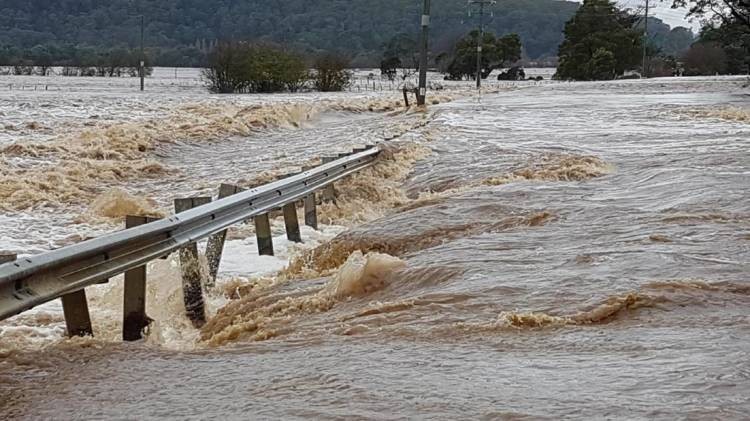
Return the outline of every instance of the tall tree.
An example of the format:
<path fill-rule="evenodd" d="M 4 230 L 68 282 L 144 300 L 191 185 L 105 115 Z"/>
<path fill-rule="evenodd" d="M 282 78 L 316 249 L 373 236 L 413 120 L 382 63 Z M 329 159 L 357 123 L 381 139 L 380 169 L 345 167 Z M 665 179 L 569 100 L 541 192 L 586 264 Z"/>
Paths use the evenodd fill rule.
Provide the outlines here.
<path fill-rule="evenodd" d="M 608 0 L 584 0 L 583 4 L 574 16 L 565 26 L 565 38 L 559 49 L 559 64 L 556 78 L 566 80 L 590 80 L 613 79 L 627 71 L 638 67 L 642 45 L 642 33 L 632 28 L 637 19 L 625 11 L 619 10 L 614 3 Z"/>
<path fill-rule="evenodd" d="M 673 0 L 673 8 L 678 7 L 689 7 L 688 16 L 698 17 L 716 25 L 721 25 L 738 23 L 740 25 L 744 26 L 746 31 L 750 31 L 750 1 L 746 0 Z"/>
<path fill-rule="evenodd" d="M 487 78 L 492 71 L 503 67 L 520 59 L 522 47 L 520 37 L 516 34 L 509 34 L 498 38 L 492 33 L 488 32 L 483 35 L 482 43 L 481 74 L 482 78 Z M 458 41 L 455 47 L 452 59 L 446 70 L 448 80 L 455 80 L 476 78 L 477 48 L 479 31 L 473 30 L 466 36 Z"/>

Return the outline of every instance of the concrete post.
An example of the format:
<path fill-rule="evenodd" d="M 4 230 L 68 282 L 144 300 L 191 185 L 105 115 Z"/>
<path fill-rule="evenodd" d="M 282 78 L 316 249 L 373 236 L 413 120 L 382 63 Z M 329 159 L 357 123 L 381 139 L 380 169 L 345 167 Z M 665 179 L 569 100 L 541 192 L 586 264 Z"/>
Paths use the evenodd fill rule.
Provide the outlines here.
<path fill-rule="evenodd" d="M 224 230 L 216 234 L 215 234 L 208 239 L 206 251 L 206 256 L 209 272 L 209 277 L 207 281 L 207 286 L 211 287 L 215 284 L 223 252 L 223 248 L 226 240 L 227 230 Z M 219 191 L 218 199 L 222 199 L 241 192 L 244 190 L 238 186 L 227 184 L 221 184 Z"/>
<path fill-rule="evenodd" d="M 286 229 L 287 236 L 288 240 L 293 242 L 300 243 L 302 242 L 296 207 L 296 203 L 292 202 L 287 204 L 283 206 L 283 211 Z"/>
<path fill-rule="evenodd" d="M 187 316 L 196 328 L 200 328 L 206 322 L 205 310 L 203 298 L 202 277 L 203 279 L 196 242 L 191 244 L 179 250 L 180 264 L 182 276 L 182 281 L 184 301 Z M 195 198 L 175 199 L 174 204 L 176 213 L 183 212 L 195 207 L 210 203 L 211 197 L 197 197 Z"/>
<path fill-rule="evenodd" d="M 259 255 L 265 255 L 272 256 L 274 255 L 272 235 L 268 213 L 254 217 Z"/>

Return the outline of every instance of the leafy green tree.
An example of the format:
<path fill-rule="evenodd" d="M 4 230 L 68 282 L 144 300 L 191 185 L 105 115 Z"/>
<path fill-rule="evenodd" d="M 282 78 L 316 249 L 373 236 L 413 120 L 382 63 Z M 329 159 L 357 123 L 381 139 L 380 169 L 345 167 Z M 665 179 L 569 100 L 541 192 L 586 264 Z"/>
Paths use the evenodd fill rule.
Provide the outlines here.
<path fill-rule="evenodd" d="M 642 34 L 633 28 L 635 17 L 618 9 L 614 3 L 608 0 L 584 0 L 583 4 L 574 16 L 565 26 L 565 38 L 559 49 L 559 65 L 555 78 L 565 80 L 591 80 L 612 79 L 623 74 L 625 71 L 637 68 L 640 61 L 642 46 Z"/>
<path fill-rule="evenodd" d="M 600 80 L 608 80 L 613 79 L 616 73 L 616 59 L 614 53 L 604 48 L 599 48 L 593 53 L 590 63 L 591 68 L 590 73 L 593 77 L 593 79 Z"/>
<path fill-rule="evenodd" d="M 750 30 L 743 25 L 736 22 L 727 24 L 723 24 L 717 27 L 708 26 L 703 28 L 700 38 L 699 43 L 711 43 L 722 48 L 726 57 L 726 72 L 732 74 L 747 74 L 750 70 Z"/>
<path fill-rule="evenodd" d="M 492 33 L 484 33 L 482 40 L 481 73 L 482 79 L 487 78 L 492 71 L 519 60 L 521 56 L 521 44 L 520 37 L 516 34 L 509 34 L 498 38 Z M 475 30 L 457 42 L 452 59 L 447 68 L 447 78 L 451 80 L 476 79 L 477 46 L 479 37 L 479 31 Z"/>

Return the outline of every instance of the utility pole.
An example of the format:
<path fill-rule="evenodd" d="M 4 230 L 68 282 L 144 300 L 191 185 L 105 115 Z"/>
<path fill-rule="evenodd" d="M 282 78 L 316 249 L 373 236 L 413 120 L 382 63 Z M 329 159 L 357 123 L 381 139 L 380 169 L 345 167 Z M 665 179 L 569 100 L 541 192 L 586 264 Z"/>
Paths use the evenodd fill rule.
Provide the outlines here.
<path fill-rule="evenodd" d="M 430 0 L 424 0 L 423 13 L 421 21 L 422 32 L 419 77 L 419 90 L 417 96 L 417 105 L 424 105 L 426 98 L 426 88 L 427 76 L 428 56 L 429 42 L 428 38 L 429 34 L 430 14 Z"/>
<path fill-rule="evenodd" d="M 139 69 L 140 83 L 140 90 L 144 92 L 145 65 L 144 42 L 144 23 L 145 19 L 143 14 L 141 14 L 141 34 L 140 57 Z"/>
<path fill-rule="evenodd" d="M 492 5 L 496 3 L 496 0 L 469 0 L 469 4 L 472 5 L 479 4 L 479 34 L 477 44 L 477 53 L 476 76 L 476 85 L 478 90 L 481 89 L 481 73 L 482 68 L 481 64 L 482 54 L 482 48 L 484 33 L 484 11 L 485 5 Z"/>
<path fill-rule="evenodd" d="M 641 78 L 647 78 L 647 64 L 648 66 L 647 57 L 648 33 L 648 26 L 649 4 L 649 0 L 646 0 L 645 9 L 644 29 L 643 46 L 643 51 L 642 74 Z"/>

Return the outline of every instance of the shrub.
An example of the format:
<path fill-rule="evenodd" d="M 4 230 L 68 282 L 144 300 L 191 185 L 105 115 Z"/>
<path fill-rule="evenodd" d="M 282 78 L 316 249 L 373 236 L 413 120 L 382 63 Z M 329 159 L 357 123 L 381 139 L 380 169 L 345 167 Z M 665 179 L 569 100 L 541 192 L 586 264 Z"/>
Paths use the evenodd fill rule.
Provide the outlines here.
<path fill-rule="evenodd" d="M 229 42 L 223 42 L 218 45 L 209 56 L 209 67 L 203 71 L 203 75 L 210 91 L 217 93 L 234 93 L 238 92 L 253 93 L 268 93 L 286 91 L 296 92 L 304 86 L 309 78 L 308 70 L 302 58 L 295 54 L 284 51 L 274 46 L 269 45 Z"/>
<path fill-rule="evenodd" d="M 718 43 L 710 42 L 700 42 L 692 45 L 690 49 L 685 54 L 684 58 L 685 76 L 707 75 L 722 74 L 726 72 L 727 62 L 727 57 L 725 51 Z"/>
<path fill-rule="evenodd" d="M 316 89 L 322 92 L 326 92 L 341 91 L 348 87 L 352 78 L 352 74 L 348 69 L 348 60 L 338 56 L 327 54 L 318 58 L 315 62 L 314 84 Z"/>

